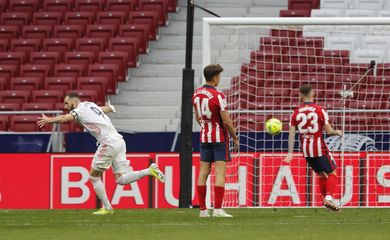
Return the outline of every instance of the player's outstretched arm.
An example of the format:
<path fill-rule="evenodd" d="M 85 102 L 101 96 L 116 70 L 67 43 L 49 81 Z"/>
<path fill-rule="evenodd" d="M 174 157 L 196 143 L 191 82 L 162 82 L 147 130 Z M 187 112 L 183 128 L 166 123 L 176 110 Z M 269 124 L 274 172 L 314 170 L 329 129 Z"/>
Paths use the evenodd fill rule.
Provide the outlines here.
<path fill-rule="evenodd" d="M 109 100 L 106 104 L 106 106 L 100 106 L 100 107 L 104 113 L 108 113 L 113 112 L 115 113 L 116 111 L 115 107 L 109 103 L 111 102 Z"/>
<path fill-rule="evenodd" d="M 293 153 L 295 141 L 296 127 L 294 126 L 290 126 L 289 132 L 288 145 L 288 153 L 284 160 L 283 161 L 287 163 L 289 163 L 291 162 L 293 157 Z"/>
<path fill-rule="evenodd" d="M 45 125 L 47 124 L 60 123 L 68 122 L 74 120 L 73 116 L 70 114 L 61 115 L 54 117 L 47 117 L 46 115 L 42 114 L 42 117 L 38 118 L 37 125 L 41 128 Z"/>
<path fill-rule="evenodd" d="M 324 126 L 324 130 L 326 133 L 327 134 L 331 136 L 340 136 L 341 138 L 342 134 L 342 131 L 338 130 L 334 130 L 332 126 L 329 124 L 328 124 Z"/>
<path fill-rule="evenodd" d="M 223 123 L 225 127 L 228 131 L 230 135 L 233 139 L 233 142 L 235 150 L 237 151 L 239 147 L 239 141 L 237 136 L 235 130 L 233 123 L 228 112 L 226 111 L 220 111 L 221 116 Z"/>

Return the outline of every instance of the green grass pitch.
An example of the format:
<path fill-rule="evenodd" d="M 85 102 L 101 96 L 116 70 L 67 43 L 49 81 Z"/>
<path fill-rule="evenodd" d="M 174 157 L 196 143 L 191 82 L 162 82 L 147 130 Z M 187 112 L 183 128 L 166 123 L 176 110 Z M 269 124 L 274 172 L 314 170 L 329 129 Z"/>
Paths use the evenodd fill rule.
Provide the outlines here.
<path fill-rule="evenodd" d="M 227 211 L 235 216 L 231 219 L 223 219 L 219 218 L 201 219 L 197 217 L 198 209 L 172 209 L 166 210 L 148 209 L 146 210 L 116 210 L 115 214 L 110 216 L 91 216 L 91 210 L 63 210 L 59 211 L 37 210 L 0 210 L 0 240 L 7 240 L 20 239 L 24 240 L 35 239 L 40 240 L 51 239 L 60 240 L 64 239 L 69 240 L 87 239 L 98 240 L 123 240 L 127 239 L 136 240 L 143 240 L 152 239 L 156 240 L 219 239 L 233 239 L 237 240 L 252 239 L 281 239 L 286 240 L 299 239 L 322 240 L 320 239 L 335 240 L 340 239 L 344 240 L 355 239 L 361 240 L 368 239 L 373 240 L 390 239 L 390 209 L 343 209 L 341 213 L 328 212 L 323 209 L 228 209 Z"/>

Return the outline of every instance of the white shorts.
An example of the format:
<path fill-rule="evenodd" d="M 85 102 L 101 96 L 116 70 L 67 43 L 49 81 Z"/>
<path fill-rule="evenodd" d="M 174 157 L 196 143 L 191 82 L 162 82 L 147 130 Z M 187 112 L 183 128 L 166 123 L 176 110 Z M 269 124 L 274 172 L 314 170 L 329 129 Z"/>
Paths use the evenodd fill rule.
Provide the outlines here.
<path fill-rule="evenodd" d="M 130 161 L 126 159 L 126 145 L 124 139 L 120 139 L 115 142 L 111 144 L 100 144 L 93 158 L 91 166 L 94 170 L 103 171 L 107 170 L 111 165 L 114 173 L 124 173 L 130 171 L 129 167 Z"/>

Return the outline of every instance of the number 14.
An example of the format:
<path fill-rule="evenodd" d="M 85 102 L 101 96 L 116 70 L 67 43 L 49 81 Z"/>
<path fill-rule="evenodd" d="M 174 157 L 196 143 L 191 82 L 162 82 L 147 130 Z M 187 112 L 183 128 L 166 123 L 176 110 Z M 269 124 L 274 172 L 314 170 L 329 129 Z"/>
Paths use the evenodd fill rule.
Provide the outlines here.
<path fill-rule="evenodd" d="M 203 98 L 201 102 L 199 97 L 196 97 L 194 100 L 195 105 L 198 117 L 205 116 L 207 119 L 211 119 L 212 113 L 210 110 L 209 105 L 209 99 L 207 98 Z"/>

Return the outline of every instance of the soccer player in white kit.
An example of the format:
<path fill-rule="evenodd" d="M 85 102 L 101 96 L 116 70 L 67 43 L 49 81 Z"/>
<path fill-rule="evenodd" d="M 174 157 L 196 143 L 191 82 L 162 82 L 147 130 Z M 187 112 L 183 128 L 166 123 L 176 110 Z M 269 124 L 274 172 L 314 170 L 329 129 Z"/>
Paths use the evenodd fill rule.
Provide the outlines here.
<path fill-rule="evenodd" d="M 111 166 L 117 183 L 121 185 L 129 184 L 145 176 L 151 176 L 155 177 L 162 182 L 165 182 L 165 177 L 156 164 L 152 163 L 149 168 L 138 171 L 130 171 L 129 162 L 126 158 L 126 145 L 121 134 L 119 134 L 111 122 L 110 118 L 105 114 L 111 112 L 115 112 L 115 108 L 111 105 L 105 106 L 99 106 L 92 102 L 80 102 L 80 96 L 76 93 L 69 93 L 64 100 L 65 108 L 71 113 L 50 118 L 42 114 L 37 123 L 41 127 L 47 124 L 68 122 L 73 120 L 82 126 L 90 133 L 94 136 L 99 144 L 99 146 L 93 158 L 90 173 L 90 180 L 98 197 L 103 202 L 103 207 L 92 214 L 97 215 L 102 215 L 113 214 L 114 211 L 108 199 L 104 185 L 101 179 L 102 173 Z"/>

